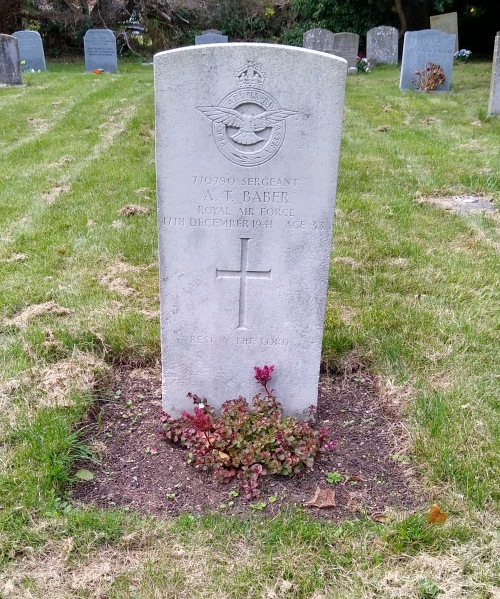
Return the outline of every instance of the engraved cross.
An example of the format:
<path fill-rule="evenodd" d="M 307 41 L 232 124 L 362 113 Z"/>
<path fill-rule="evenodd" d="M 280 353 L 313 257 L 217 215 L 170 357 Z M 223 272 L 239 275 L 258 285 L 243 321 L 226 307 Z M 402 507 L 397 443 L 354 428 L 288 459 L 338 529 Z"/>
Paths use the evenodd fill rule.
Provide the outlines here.
<path fill-rule="evenodd" d="M 216 268 L 216 279 L 229 278 L 240 278 L 239 321 L 238 329 L 248 329 L 246 322 L 247 279 L 260 279 L 271 280 L 271 269 L 264 271 L 256 271 L 248 270 L 248 243 L 251 238 L 240 238 L 241 244 L 241 255 L 240 270 L 220 270 Z"/>

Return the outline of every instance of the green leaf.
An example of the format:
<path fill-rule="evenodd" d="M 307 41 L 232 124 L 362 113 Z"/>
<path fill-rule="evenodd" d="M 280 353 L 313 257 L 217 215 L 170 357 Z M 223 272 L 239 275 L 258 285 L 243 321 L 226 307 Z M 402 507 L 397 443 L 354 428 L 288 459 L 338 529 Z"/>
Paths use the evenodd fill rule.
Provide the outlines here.
<path fill-rule="evenodd" d="M 81 469 L 76 472 L 75 477 L 80 479 L 82 480 L 89 481 L 94 479 L 94 474 L 90 471 L 86 469 Z"/>

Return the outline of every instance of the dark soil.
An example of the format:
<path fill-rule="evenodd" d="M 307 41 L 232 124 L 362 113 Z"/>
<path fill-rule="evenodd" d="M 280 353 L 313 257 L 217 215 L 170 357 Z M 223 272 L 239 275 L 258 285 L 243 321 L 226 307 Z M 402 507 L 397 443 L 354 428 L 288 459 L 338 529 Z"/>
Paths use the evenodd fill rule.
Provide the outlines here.
<path fill-rule="evenodd" d="M 213 511 L 232 513 L 258 509 L 259 500 L 266 503 L 265 512 L 271 514 L 281 507 L 303 504 L 311 499 L 318 487 L 334 489 L 336 497 L 336 507 L 326 509 L 310 508 L 311 512 L 335 520 L 365 513 L 378 518 L 389 506 L 402 511 L 417 507 L 415 477 L 402 450 L 403 442 L 397 410 L 377 393 L 376 386 L 366 370 L 359 368 L 336 377 L 321 377 L 318 407 L 318 424 L 326 426 L 338 444 L 336 449 L 324 455 L 302 479 L 271 476 L 265 479 L 261 497 L 250 505 L 239 496 L 231 497 L 228 492 L 232 490 L 238 491 L 237 480 L 228 485 L 216 483 L 209 473 L 199 472 L 187 463 L 187 450 L 169 444 L 160 436 L 161 392 L 160 372 L 156 369 L 123 367 L 114 372 L 112 383 L 114 399 L 99 404 L 92 420 L 87 439 L 100 459 L 100 464 L 79 463 L 77 467 L 90 469 L 95 476 L 92 482 L 76 481 L 72 499 L 104 507 L 128 507 L 144 514 L 173 516 L 183 512 L 198 513 Z M 327 483 L 325 474 L 334 470 L 343 476 L 342 482 L 332 485 Z M 278 496 L 274 502 L 268 503 L 269 496 Z"/>

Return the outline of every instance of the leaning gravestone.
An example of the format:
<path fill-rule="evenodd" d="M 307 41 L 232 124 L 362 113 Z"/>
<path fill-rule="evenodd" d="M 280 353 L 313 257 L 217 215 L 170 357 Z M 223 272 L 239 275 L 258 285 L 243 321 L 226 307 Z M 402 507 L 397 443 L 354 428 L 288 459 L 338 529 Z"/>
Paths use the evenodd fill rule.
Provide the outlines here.
<path fill-rule="evenodd" d="M 184 48 L 155 55 L 156 129 L 163 390 L 164 410 L 174 414 L 193 407 L 187 391 L 205 397 L 214 407 L 241 394 L 250 399 L 258 389 L 252 378 L 254 366 L 275 365 L 272 386 L 287 413 L 299 414 L 311 404 L 316 405 L 330 255 L 346 71 L 346 61 L 330 55 L 292 47 L 263 44 L 233 44 Z"/>
<path fill-rule="evenodd" d="M 498 32 L 495 39 L 491 84 L 489 101 L 488 112 L 488 116 L 500 115 L 500 32 Z"/>
<path fill-rule="evenodd" d="M 110 29 L 91 29 L 86 32 L 84 38 L 85 70 L 90 73 L 94 70 L 101 69 L 105 72 L 114 72 L 118 71 L 116 42 L 114 34 Z"/>
<path fill-rule="evenodd" d="M 335 33 L 333 38 L 333 48 L 332 53 L 337 56 L 344 58 L 347 62 L 349 67 L 356 67 L 359 48 L 359 35 L 357 34 L 347 32 Z"/>
<path fill-rule="evenodd" d="M 417 85 L 413 82 L 418 78 L 416 72 L 426 68 L 428 64 L 432 63 L 440 66 L 445 76 L 445 80 L 442 84 L 436 91 L 450 91 L 454 53 L 455 37 L 454 35 L 435 30 L 422 30 L 418 31 L 409 31 L 405 32 L 402 60 L 400 83 L 400 90 L 417 89 Z"/>
<path fill-rule="evenodd" d="M 195 37 L 195 45 L 200 45 L 222 43 L 228 43 L 228 36 L 223 35 L 215 30 L 208 30 L 200 35 Z"/>
<path fill-rule="evenodd" d="M 27 31 L 18 31 L 12 34 L 18 41 L 20 58 L 23 71 L 32 69 L 36 71 L 46 71 L 46 67 L 44 51 L 42 40 L 40 34 L 36 31 L 25 30 Z"/>
<path fill-rule="evenodd" d="M 370 29 L 367 33 L 366 44 L 366 57 L 370 60 L 374 60 L 378 63 L 385 64 L 398 64 L 398 30 L 390 26 L 381 26 Z"/>
<path fill-rule="evenodd" d="M 334 33 L 326 29 L 318 28 L 304 32 L 303 37 L 303 48 L 310 49 L 329 53 L 333 53 Z"/>
<path fill-rule="evenodd" d="M 459 47 L 458 34 L 458 26 L 457 11 L 452 13 L 448 13 L 436 15 L 430 17 L 430 28 L 433 30 L 438 30 L 447 33 L 456 35 L 455 41 L 455 45 L 454 52 L 458 51 Z"/>
<path fill-rule="evenodd" d="M 20 60 L 18 42 L 16 38 L 12 36 L 4 34 L 0 34 L 0 84 L 13 85 L 21 85 L 22 81 L 20 65 Z"/>

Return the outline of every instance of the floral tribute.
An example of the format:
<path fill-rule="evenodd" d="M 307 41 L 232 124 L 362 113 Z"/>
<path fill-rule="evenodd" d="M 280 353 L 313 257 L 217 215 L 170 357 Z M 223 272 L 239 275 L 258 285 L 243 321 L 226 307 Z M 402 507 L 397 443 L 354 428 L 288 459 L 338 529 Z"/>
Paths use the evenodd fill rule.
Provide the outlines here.
<path fill-rule="evenodd" d="M 440 65 L 437 65 L 433 63 L 428 63 L 424 69 L 415 71 L 417 78 L 411 81 L 413 82 L 418 90 L 426 91 L 433 91 L 438 89 L 444 82 L 446 78 Z"/>
<path fill-rule="evenodd" d="M 269 389 L 269 384 L 275 366 L 265 366 L 261 368 L 256 366 L 254 377 L 265 391 L 255 394 L 251 408 L 244 397 L 227 401 L 221 406 L 220 415 L 202 399 L 192 393 L 188 393 L 195 405 L 193 414 L 183 411 L 180 418 L 174 419 L 163 411 L 161 419 L 163 427 L 161 434 L 170 442 L 189 449 L 188 460 L 198 470 L 211 471 L 218 482 L 227 483 L 238 477 L 244 498 L 249 500 L 260 496 L 262 478 L 272 473 L 287 476 L 301 476 L 306 469 L 312 468 L 317 458 L 323 453 L 334 448 L 336 443 L 328 438 L 328 433 L 325 428 L 315 429 L 307 422 L 300 422 L 292 417 L 283 417 L 281 405 Z M 316 409 L 311 405 L 310 410 Z"/>

